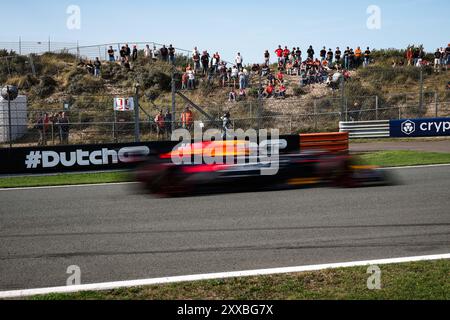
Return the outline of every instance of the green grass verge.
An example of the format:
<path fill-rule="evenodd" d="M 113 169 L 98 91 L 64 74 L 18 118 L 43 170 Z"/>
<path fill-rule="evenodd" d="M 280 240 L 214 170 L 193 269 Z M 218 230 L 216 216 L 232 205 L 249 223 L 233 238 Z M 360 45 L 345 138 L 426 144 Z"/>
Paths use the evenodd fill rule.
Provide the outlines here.
<path fill-rule="evenodd" d="M 361 161 L 368 164 L 375 165 L 383 167 L 392 167 L 407 166 L 420 165 L 441 164 L 445 164 L 450 163 L 450 153 L 437 153 L 431 152 L 409 151 L 383 151 L 379 152 L 368 153 L 360 156 Z"/>
<path fill-rule="evenodd" d="M 28 176 L 8 177 L 0 178 L 0 188 L 34 187 L 45 186 L 75 185 L 84 184 L 107 183 L 125 182 L 133 180 L 128 172 L 106 172 L 104 173 L 94 173 L 72 174 L 64 174 L 44 176 Z"/>
<path fill-rule="evenodd" d="M 450 260 L 439 260 L 441 261 L 406 263 L 380 266 L 381 272 L 381 290 L 369 290 L 366 283 L 371 274 L 367 274 L 367 267 L 346 268 L 304 273 L 204 281 L 144 287 L 129 288 L 100 292 L 87 292 L 71 294 L 54 294 L 32 297 L 35 300 L 171 300 L 201 299 L 206 300 L 286 300 L 327 299 L 366 300 L 370 299 L 401 300 L 409 299 L 420 300 L 450 300 L 450 284 L 449 280 L 450 268 Z"/>

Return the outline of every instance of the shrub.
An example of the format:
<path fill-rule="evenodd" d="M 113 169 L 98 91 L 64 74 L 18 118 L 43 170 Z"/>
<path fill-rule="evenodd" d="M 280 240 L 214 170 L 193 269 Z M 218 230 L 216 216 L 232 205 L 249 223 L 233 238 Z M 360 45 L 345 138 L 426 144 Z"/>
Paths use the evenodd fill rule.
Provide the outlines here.
<path fill-rule="evenodd" d="M 94 77 L 88 74 L 87 75 L 77 74 L 71 80 L 66 90 L 70 94 L 74 94 L 91 93 L 89 94 L 99 93 L 104 87 L 104 83 L 102 79 Z"/>
<path fill-rule="evenodd" d="M 293 92 L 294 96 L 299 96 L 307 94 L 307 93 L 302 87 L 298 86 L 294 86 L 293 88 Z"/>
<path fill-rule="evenodd" d="M 40 81 L 38 85 L 34 87 L 33 92 L 40 98 L 45 98 L 53 94 L 57 86 L 57 82 L 50 76 L 44 76 L 40 78 Z"/>

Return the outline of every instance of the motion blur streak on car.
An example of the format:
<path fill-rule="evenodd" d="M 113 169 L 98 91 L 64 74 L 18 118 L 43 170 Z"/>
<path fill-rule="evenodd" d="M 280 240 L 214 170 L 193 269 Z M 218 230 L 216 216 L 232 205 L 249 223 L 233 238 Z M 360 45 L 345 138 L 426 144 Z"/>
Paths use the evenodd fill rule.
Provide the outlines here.
<path fill-rule="evenodd" d="M 258 146 L 245 141 L 216 141 L 210 142 L 195 143 L 151 159 L 136 171 L 136 178 L 148 192 L 159 196 L 168 197 L 220 193 L 275 190 L 319 186 L 345 187 L 349 188 L 391 184 L 392 179 L 388 175 L 387 171 L 371 166 L 358 165 L 351 155 L 321 151 L 310 151 L 280 154 L 276 159 L 279 169 L 276 175 L 262 175 L 260 171 L 268 168 L 271 164 L 261 160 L 256 151 Z M 194 156 L 215 156 L 216 162 L 211 164 L 206 162 L 198 163 L 194 161 Z M 185 162 L 181 164 L 176 164 L 172 161 L 173 157 L 181 157 Z"/>

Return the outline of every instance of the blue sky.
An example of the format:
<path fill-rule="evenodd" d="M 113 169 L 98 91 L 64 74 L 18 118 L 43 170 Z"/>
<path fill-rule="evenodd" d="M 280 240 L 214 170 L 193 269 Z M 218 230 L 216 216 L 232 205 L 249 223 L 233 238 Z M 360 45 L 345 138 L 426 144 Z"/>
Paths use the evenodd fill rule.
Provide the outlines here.
<path fill-rule="evenodd" d="M 212 51 L 218 50 L 226 60 L 233 60 L 236 52 L 240 51 L 247 62 L 260 62 L 265 48 L 273 52 L 277 45 L 300 46 L 303 51 L 311 44 L 317 49 L 326 46 L 331 48 L 357 45 L 378 48 L 402 48 L 410 44 L 424 44 L 429 52 L 450 42 L 450 0 L 372 0 L 320 1 L 286 0 L 281 1 L 195 0 L 148 1 L 138 0 L 119 1 L 113 0 L 62 0 L 21 0 L 2 3 L 2 12 L 9 12 L 2 15 L 2 30 L 0 41 L 16 41 L 20 37 L 25 41 L 45 41 L 50 37 L 53 41 L 78 42 L 83 45 L 115 42 L 151 41 L 162 43 L 173 43 L 175 47 L 191 49 L 195 46 Z M 66 12 L 68 5 L 78 5 L 81 10 L 81 30 L 70 30 L 65 26 L 69 16 Z M 366 25 L 369 15 L 366 11 L 370 5 L 377 5 L 381 10 L 381 30 L 369 30 Z"/>

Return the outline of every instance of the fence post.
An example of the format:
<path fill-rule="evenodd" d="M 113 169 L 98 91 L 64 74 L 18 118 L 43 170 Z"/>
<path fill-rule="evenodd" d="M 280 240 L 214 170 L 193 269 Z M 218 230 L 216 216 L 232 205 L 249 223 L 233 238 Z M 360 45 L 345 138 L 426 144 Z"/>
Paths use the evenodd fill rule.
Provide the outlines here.
<path fill-rule="evenodd" d="M 21 37 L 19 37 L 19 55 L 22 55 L 22 47 L 21 42 L 22 44 L 21 40 Z"/>
<path fill-rule="evenodd" d="M 423 111 L 423 88 L 423 69 L 424 68 L 420 67 L 420 88 L 419 107 L 419 111 Z"/>
<path fill-rule="evenodd" d="M 345 90 L 345 86 L 344 84 L 345 80 L 343 76 L 341 78 L 341 85 L 340 83 L 341 89 L 341 97 L 342 101 L 341 110 L 341 121 L 344 121 L 345 118 L 343 117 L 346 117 L 345 112 L 346 107 Z M 347 115 L 348 117 L 348 114 Z"/>
<path fill-rule="evenodd" d="M 313 100 L 314 116 L 314 128 L 316 132 L 317 130 L 318 125 L 317 116 L 317 103 L 316 99 Z"/>
<path fill-rule="evenodd" d="M 379 99 L 377 94 L 375 97 L 375 102 L 376 116 L 376 120 L 380 119 L 379 118 Z"/>
<path fill-rule="evenodd" d="M 259 77 L 258 82 L 259 80 L 258 87 L 258 101 L 257 114 L 258 126 L 258 130 L 262 129 L 261 128 L 261 124 L 262 108 L 263 103 L 262 98 L 262 76 L 259 72 L 258 77 Z"/>
<path fill-rule="evenodd" d="M 438 93 L 436 92 L 434 93 L 435 105 L 435 116 L 437 119 L 438 115 Z"/>
<path fill-rule="evenodd" d="M 174 66 L 172 66 L 171 81 L 172 100 L 172 131 L 173 133 L 176 129 L 176 92 L 175 73 Z"/>
<path fill-rule="evenodd" d="M 135 128 L 135 142 L 139 143 L 140 141 L 140 118 L 139 113 L 140 109 L 139 102 L 139 90 L 140 86 L 138 82 L 137 84 L 135 84 Z"/>

